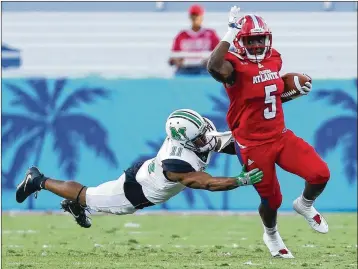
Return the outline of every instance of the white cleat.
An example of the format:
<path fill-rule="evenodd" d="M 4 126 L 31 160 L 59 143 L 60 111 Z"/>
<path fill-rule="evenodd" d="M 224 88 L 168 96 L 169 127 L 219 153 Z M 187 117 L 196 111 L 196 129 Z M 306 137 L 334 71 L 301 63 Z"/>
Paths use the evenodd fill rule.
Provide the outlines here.
<path fill-rule="evenodd" d="M 278 231 L 273 235 L 269 235 L 265 232 L 263 235 L 263 240 L 270 252 L 273 257 L 282 258 L 295 258 L 292 254 L 287 248 L 278 232 Z"/>
<path fill-rule="evenodd" d="M 313 206 L 309 207 L 305 207 L 300 201 L 300 197 L 293 202 L 293 207 L 296 212 L 304 217 L 307 221 L 311 228 L 318 232 L 323 234 L 328 233 L 329 230 L 327 221 L 324 218 Z"/>

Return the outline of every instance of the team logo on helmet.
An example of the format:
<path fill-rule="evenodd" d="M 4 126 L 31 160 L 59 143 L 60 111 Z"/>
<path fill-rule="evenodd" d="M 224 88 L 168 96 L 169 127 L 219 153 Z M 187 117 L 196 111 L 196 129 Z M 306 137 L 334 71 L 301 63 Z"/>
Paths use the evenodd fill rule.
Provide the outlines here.
<path fill-rule="evenodd" d="M 189 139 L 186 134 L 186 127 L 181 127 L 177 129 L 174 127 L 170 127 L 171 135 L 174 140 L 182 141 L 189 140 Z"/>

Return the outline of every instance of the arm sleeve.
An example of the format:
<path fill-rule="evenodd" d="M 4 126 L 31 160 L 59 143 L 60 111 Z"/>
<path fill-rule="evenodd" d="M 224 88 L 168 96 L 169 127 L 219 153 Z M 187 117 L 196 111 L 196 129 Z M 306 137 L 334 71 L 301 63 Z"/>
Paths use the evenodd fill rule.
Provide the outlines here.
<path fill-rule="evenodd" d="M 166 159 L 162 161 L 163 172 L 167 172 L 180 173 L 184 173 L 195 172 L 195 169 L 187 162 L 182 160 L 176 159 Z"/>

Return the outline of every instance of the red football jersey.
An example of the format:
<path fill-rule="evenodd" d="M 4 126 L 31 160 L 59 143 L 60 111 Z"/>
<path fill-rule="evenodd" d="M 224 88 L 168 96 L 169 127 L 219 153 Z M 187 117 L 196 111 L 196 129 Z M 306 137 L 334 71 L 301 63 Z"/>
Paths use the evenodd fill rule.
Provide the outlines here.
<path fill-rule="evenodd" d="M 284 117 L 280 95 L 281 95 L 284 89 L 284 83 L 279 74 L 282 66 L 282 60 L 280 55 L 274 48 L 270 57 L 258 63 L 254 63 L 248 60 L 242 60 L 238 54 L 232 52 L 228 52 L 225 57 L 226 60 L 232 63 L 235 71 L 235 82 L 232 86 L 225 84 L 226 91 L 230 100 L 230 104 L 227 116 L 228 125 L 239 144 L 244 147 L 255 146 L 269 142 L 274 141 L 278 135 L 286 130 L 284 121 Z"/>
<path fill-rule="evenodd" d="M 186 30 L 182 31 L 175 37 L 172 49 L 172 51 L 200 52 L 205 51 L 212 51 L 216 46 L 219 42 L 219 38 L 214 30 L 206 28 L 202 28 L 197 32 L 190 30 Z"/>

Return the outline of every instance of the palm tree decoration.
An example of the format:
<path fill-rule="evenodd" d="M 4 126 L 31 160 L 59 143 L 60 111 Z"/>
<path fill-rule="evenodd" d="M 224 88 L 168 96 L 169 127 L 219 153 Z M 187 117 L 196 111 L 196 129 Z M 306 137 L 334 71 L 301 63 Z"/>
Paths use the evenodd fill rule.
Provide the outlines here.
<path fill-rule="evenodd" d="M 152 153 L 153 154 L 143 155 L 139 156 L 133 163 L 144 161 L 152 158 L 155 157 L 163 143 L 165 139 L 164 136 L 156 141 L 148 141 L 146 142 L 147 146 L 151 149 Z M 193 190 L 189 188 L 185 188 L 183 191 L 185 198 L 189 205 L 191 209 L 194 207 L 195 199 Z M 206 194 L 200 191 L 197 191 L 204 201 L 204 202 L 208 209 L 213 209 L 213 207 L 209 199 Z M 160 204 L 162 209 L 169 209 L 167 203 Z"/>
<path fill-rule="evenodd" d="M 2 187 L 12 189 L 15 187 L 15 180 L 19 173 L 23 171 L 24 166 L 39 165 L 45 137 L 51 133 L 54 138 L 53 150 L 58 154 L 59 160 L 59 165 L 64 171 L 67 177 L 72 178 L 76 175 L 79 161 L 79 141 L 83 142 L 85 145 L 97 153 L 97 156 L 104 158 L 112 167 L 117 167 L 118 163 L 115 155 L 108 145 L 107 131 L 98 121 L 82 113 L 75 113 L 70 110 L 78 107 L 82 104 L 92 104 L 96 99 L 103 98 L 108 98 L 109 94 L 108 90 L 101 88 L 92 88 L 84 87 L 73 90 L 61 104 L 59 100 L 64 91 L 66 83 L 66 79 L 59 79 L 54 81 L 54 86 L 51 92 L 48 86 L 49 82 L 44 79 L 32 79 L 26 81 L 30 89 L 22 89 L 17 85 L 5 82 L 2 84 L 13 93 L 14 97 L 11 103 L 11 105 L 23 108 L 23 113 L 19 114 L 11 114 L 6 112 L 2 114 L 2 155 L 18 140 L 22 138 L 22 142 L 18 147 L 13 159 L 10 169 L 6 172 L 2 171 L 2 174 L 6 179 Z M 33 201 L 31 197 L 29 204 L 29 209 L 33 209 Z"/>
<path fill-rule="evenodd" d="M 357 177 L 357 102 L 353 98 L 343 91 L 339 89 L 329 90 L 324 89 L 318 90 L 312 96 L 317 100 L 327 99 L 331 105 L 342 105 L 351 114 L 345 115 L 340 115 L 329 119 L 323 123 L 315 133 L 315 147 L 318 153 L 323 156 L 327 155 L 329 151 L 336 147 L 339 144 L 343 145 L 344 149 L 344 170 L 350 184 L 354 183 Z M 357 88 L 357 80 L 355 80 L 355 85 Z"/>
<path fill-rule="evenodd" d="M 224 97 L 222 98 L 217 98 L 219 97 L 213 95 L 209 95 L 209 97 L 213 103 L 214 104 L 213 111 L 215 111 L 219 113 L 220 114 L 208 115 L 204 117 L 206 117 L 213 121 L 218 130 L 227 130 L 229 129 L 227 125 L 226 119 L 226 115 L 228 110 L 229 104 L 229 100 L 227 96 L 226 91 L 224 87 L 222 87 L 221 92 L 220 94 Z M 229 176 L 230 168 L 230 155 L 226 155 L 225 158 L 225 163 L 223 171 L 223 176 Z M 229 192 L 224 192 L 222 193 L 223 197 L 223 204 L 222 209 L 224 210 L 228 210 L 229 208 L 228 197 Z M 215 154 L 213 157 L 213 165 L 216 165 L 217 159 L 219 155 L 220 154 Z M 239 159 L 240 163 L 242 163 L 242 159 Z"/>
<path fill-rule="evenodd" d="M 213 95 L 209 95 L 209 97 L 214 104 L 213 111 L 215 111 L 219 112 L 219 114 L 209 115 L 204 115 L 204 116 L 212 121 L 217 129 L 222 130 L 228 130 L 228 128 L 226 120 L 226 115 L 229 105 L 228 99 L 226 98 L 221 99 Z M 220 154 L 218 154 L 214 153 L 212 159 L 212 165 L 215 166 L 217 165 L 217 161 Z M 224 177 L 228 175 L 229 168 L 228 159 L 225 163 L 224 173 Z M 222 88 L 221 93 L 224 97 L 226 94 L 225 88 Z"/>

